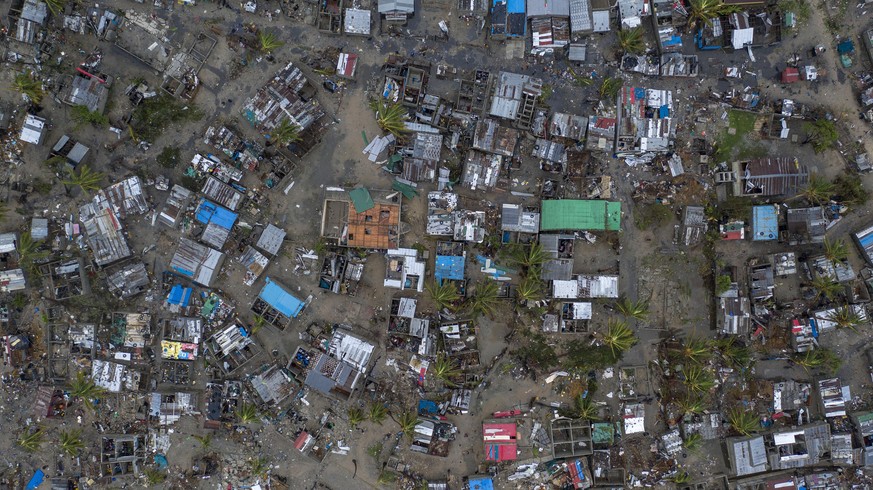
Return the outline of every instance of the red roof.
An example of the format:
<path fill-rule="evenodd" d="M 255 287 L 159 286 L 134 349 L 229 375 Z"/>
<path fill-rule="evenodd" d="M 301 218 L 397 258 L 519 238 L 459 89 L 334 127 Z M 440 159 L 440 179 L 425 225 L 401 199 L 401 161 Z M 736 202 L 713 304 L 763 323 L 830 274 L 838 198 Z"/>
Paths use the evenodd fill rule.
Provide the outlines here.
<path fill-rule="evenodd" d="M 483 425 L 483 440 L 485 443 L 486 461 L 511 461 L 517 459 L 517 426 L 513 423 L 487 423 Z"/>
<path fill-rule="evenodd" d="M 310 437 L 307 431 L 303 431 L 297 438 L 294 443 L 295 448 L 301 451 L 308 441 Z"/>
<path fill-rule="evenodd" d="M 736 230 L 734 231 L 730 231 L 722 233 L 722 240 L 740 240 L 744 238 L 744 234 L 742 230 Z"/>
<path fill-rule="evenodd" d="M 595 124 L 595 128 L 604 129 L 609 129 L 613 128 L 616 124 L 617 120 L 614 118 L 598 118 Z"/>
<path fill-rule="evenodd" d="M 800 77 L 798 69 L 789 67 L 784 69 L 781 79 L 782 83 L 793 83 L 798 81 Z"/>

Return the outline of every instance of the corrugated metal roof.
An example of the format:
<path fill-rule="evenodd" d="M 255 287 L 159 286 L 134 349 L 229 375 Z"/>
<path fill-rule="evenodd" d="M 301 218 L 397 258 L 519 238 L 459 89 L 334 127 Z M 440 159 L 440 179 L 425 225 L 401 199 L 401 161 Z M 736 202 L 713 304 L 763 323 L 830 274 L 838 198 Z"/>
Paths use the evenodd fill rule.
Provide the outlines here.
<path fill-rule="evenodd" d="M 166 202 L 161 212 L 158 217 L 158 221 L 171 228 L 175 228 L 178 220 L 185 211 L 192 195 L 191 191 L 179 185 L 174 185 L 171 190 Z"/>
<path fill-rule="evenodd" d="M 98 266 L 104 266 L 130 256 L 132 253 L 122 232 L 122 225 L 105 196 L 98 194 L 92 201 L 80 207 L 80 220 L 84 228 L 88 245 Z"/>
<path fill-rule="evenodd" d="M 213 224 L 227 230 L 231 230 L 237 219 L 238 215 L 216 204 L 204 199 L 201 200 L 196 213 L 196 220 L 204 224 Z"/>
<path fill-rule="evenodd" d="M 237 210 L 244 196 L 232 187 L 209 175 L 201 191 L 205 195 L 219 204 L 233 211 Z"/>
<path fill-rule="evenodd" d="M 527 233 L 535 234 L 539 232 L 540 213 L 532 211 L 525 211 L 521 205 L 511 204 L 502 204 L 501 225 L 503 231 Z"/>
<path fill-rule="evenodd" d="M 44 240 L 48 238 L 48 219 L 42 218 L 37 218 L 32 218 L 31 231 L 31 238 L 34 240 Z"/>
<path fill-rule="evenodd" d="M 22 269 L 12 269 L 14 270 L 0 271 L 0 292 L 11 292 L 25 289 L 26 285 L 25 277 Z"/>
<path fill-rule="evenodd" d="M 261 234 L 256 244 L 257 247 L 265 252 L 273 255 L 277 255 L 286 235 L 286 231 L 271 224 L 268 224 Z"/>
<path fill-rule="evenodd" d="M 589 0 L 569 0 L 569 9 L 571 29 L 572 34 L 593 31 L 593 25 L 591 7 Z"/>
<path fill-rule="evenodd" d="M 110 204 L 114 212 L 122 219 L 131 216 L 144 214 L 149 211 L 150 207 L 145 192 L 143 184 L 138 176 L 132 176 L 108 187 L 100 192 Z"/>
<path fill-rule="evenodd" d="M 174 272 L 190 279 L 196 283 L 206 287 L 210 287 L 214 279 L 220 271 L 224 256 L 221 252 L 195 242 L 186 238 L 180 238 L 180 244 L 170 263 L 170 267 Z"/>
<path fill-rule="evenodd" d="M 569 0 L 527 0 L 526 5 L 527 18 L 538 17 L 568 17 L 570 14 L 570 4 Z"/>

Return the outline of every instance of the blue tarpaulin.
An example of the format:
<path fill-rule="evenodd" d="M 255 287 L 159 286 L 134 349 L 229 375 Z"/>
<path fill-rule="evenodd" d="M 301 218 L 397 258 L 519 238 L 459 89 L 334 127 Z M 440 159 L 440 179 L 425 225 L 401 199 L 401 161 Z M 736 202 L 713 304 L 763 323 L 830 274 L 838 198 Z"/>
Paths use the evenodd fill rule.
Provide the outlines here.
<path fill-rule="evenodd" d="M 26 486 L 24 490 L 35 490 L 44 482 L 45 476 L 44 472 L 41 470 L 37 470 L 31 479 Z"/>
<path fill-rule="evenodd" d="M 659 117 L 662 118 L 668 118 L 670 114 L 670 110 L 668 106 L 664 105 L 660 107 L 659 113 Z"/>
<path fill-rule="evenodd" d="M 433 401 L 429 400 L 419 400 L 418 411 L 419 415 L 430 416 L 439 415 L 439 407 L 437 403 Z"/>
<path fill-rule="evenodd" d="M 841 54 L 848 53 L 854 53 L 854 43 L 850 40 L 846 40 L 839 43 L 837 47 L 837 52 Z"/>
<path fill-rule="evenodd" d="M 194 289 L 184 287 L 181 285 L 174 285 L 168 296 L 167 303 L 174 305 L 179 305 L 183 307 L 188 307 L 193 290 Z"/>
<path fill-rule="evenodd" d="M 634 90 L 634 95 L 635 99 L 644 99 L 645 97 L 645 90 L 646 89 L 637 87 L 637 88 L 632 89 Z"/>
<path fill-rule="evenodd" d="M 753 206 L 753 220 L 752 225 L 753 237 L 753 241 L 770 241 L 778 239 L 778 217 L 776 208 L 772 205 Z"/>
<path fill-rule="evenodd" d="M 267 277 L 265 285 L 259 294 L 259 298 L 283 315 L 290 318 L 296 318 L 298 314 L 302 311 L 304 306 L 303 302 L 291 294 Z"/>
<path fill-rule="evenodd" d="M 162 470 L 167 468 L 168 466 L 168 461 L 166 457 L 162 454 L 156 454 L 154 457 L 154 461 L 158 466 L 158 468 Z"/>
<path fill-rule="evenodd" d="M 436 257 L 434 277 L 438 284 L 442 284 L 443 280 L 464 280 L 465 257 L 461 256 L 447 256 L 437 255 Z"/>
<path fill-rule="evenodd" d="M 196 217 L 197 221 L 206 224 L 213 223 L 224 229 L 231 230 L 238 216 L 237 214 L 205 199 L 202 199 L 197 210 Z"/>
<path fill-rule="evenodd" d="M 487 477 L 469 477 L 469 484 L 470 490 L 494 490 L 494 485 L 492 479 Z"/>

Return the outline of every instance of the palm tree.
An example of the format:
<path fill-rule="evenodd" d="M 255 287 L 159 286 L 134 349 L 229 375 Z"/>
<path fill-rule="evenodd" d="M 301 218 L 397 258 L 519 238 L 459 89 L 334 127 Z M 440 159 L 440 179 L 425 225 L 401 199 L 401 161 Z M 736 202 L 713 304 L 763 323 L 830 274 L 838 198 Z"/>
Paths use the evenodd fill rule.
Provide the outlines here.
<path fill-rule="evenodd" d="M 844 240 L 839 239 L 833 242 L 826 238 L 824 240 L 825 258 L 833 264 L 847 260 L 848 256 L 848 249 Z"/>
<path fill-rule="evenodd" d="M 388 411 L 387 407 L 383 404 L 374 402 L 369 405 L 368 414 L 370 420 L 375 423 L 382 425 L 385 419 L 388 415 Z"/>
<path fill-rule="evenodd" d="M 451 310 L 455 308 L 460 296 L 456 286 L 453 282 L 446 282 L 440 285 L 434 281 L 426 285 L 426 289 L 431 299 L 436 305 L 439 310 L 445 308 Z"/>
<path fill-rule="evenodd" d="M 680 352 L 683 360 L 687 360 L 697 364 L 700 364 L 710 357 L 712 350 L 708 342 L 693 336 L 688 338 L 684 341 Z"/>
<path fill-rule="evenodd" d="M 263 53 L 268 54 L 284 45 L 284 42 L 280 41 L 274 31 L 259 31 L 258 36 L 259 48 Z"/>
<path fill-rule="evenodd" d="M 689 450 L 694 450 L 698 449 L 703 439 L 701 433 L 692 433 L 687 436 L 684 441 L 683 444 L 684 447 Z"/>
<path fill-rule="evenodd" d="M 84 371 L 78 371 L 76 376 L 72 381 L 70 387 L 70 394 L 71 398 L 84 400 L 87 407 L 93 408 L 93 399 L 98 397 L 105 393 L 104 389 L 96 384 L 91 377 L 87 375 Z"/>
<path fill-rule="evenodd" d="M 735 337 L 731 336 L 723 339 L 719 339 L 712 343 L 716 347 L 722 358 L 732 367 L 736 369 L 742 369 L 748 367 L 751 362 L 751 352 L 749 348 L 738 341 Z"/>
<path fill-rule="evenodd" d="M 622 29 L 618 32 L 618 45 L 622 52 L 635 55 L 642 54 L 645 50 L 644 30 L 640 27 L 634 27 L 636 28 Z"/>
<path fill-rule="evenodd" d="M 540 267 L 549 259 L 549 255 L 541 244 L 537 243 L 528 246 L 518 246 L 515 250 L 513 256 L 514 262 L 519 266 L 526 270 L 534 269 Z"/>
<path fill-rule="evenodd" d="M 861 314 L 850 305 L 846 305 L 837 308 L 829 315 L 828 319 L 834 322 L 838 328 L 847 328 L 856 332 L 858 328 L 865 323 L 865 321 Z"/>
<path fill-rule="evenodd" d="M 625 296 L 621 296 L 618 300 L 615 305 L 616 310 L 625 317 L 640 321 L 644 321 L 648 315 L 649 309 L 649 301 L 640 299 L 636 301 L 631 300 Z"/>
<path fill-rule="evenodd" d="M 443 353 L 437 354 L 437 356 L 435 361 L 430 365 L 429 371 L 432 372 L 435 378 L 440 380 L 445 384 L 449 386 L 455 386 L 454 380 L 462 375 L 462 371 L 455 360 L 447 356 Z"/>
<path fill-rule="evenodd" d="M 271 140 L 280 146 L 286 146 L 292 143 L 299 142 L 302 138 L 300 134 L 301 127 L 296 123 L 286 118 L 281 121 L 273 130 L 271 134 Z"/>
<path fill-rule="evenodd" d="M 498 302 L 499 288 L 495 281 L 486 279 L 477 283 L 474 294 L 469 301 L 470 312 L 474 317 L 485 313 L 489 316 L 493 316 L 496 306 Z"/>
<path fill-rule="evenodd" d="M 261 315 L 254 315 L 250 333 L 250 335 L 254 335 L 264 327 L 267 323 L 265 318 Z"/>
<path fill-rule="evenodd" d="M 543 283 L 537 276 L 529 276 L 522 281 L 516 290 L 516 297 L 520 304 L 525 304 L 538 301 L 544 299 Z"/>
<path fill-rule="evenodd" d="M 594 404 L 590 397 L 579 395 L 573 399 L 573 407 L 569 409 L 564 409 L 559 412 L 562 416 L 571 418 L 591 421 L 599 419 L 598 407 Z"/>
<path fill-rule="evenodd" d="M 347 412 L 348 418 L 349 425 L 354 429 L 361 423 L 366 420 L 366 416 L 363 411 L 359 408 L 355 407 L 350 407 Z"/>
<path fill-rule="evenodd" d="M 16 74 L 14 81 L 14 89 L 26 97 L 33 105 L 39 105 L 45 95 L 41 81 L 37 79 L 32 71 L 29 71 Z"/>
<path fill-rule="evenodd" d="M 60 447 L 61 451 L 71 457 L 75 457 L 85 448 L 85 444 L 81 437 L 81 430 L 61 431 L 60 438 Z"/>
<path fill-rule="evenodd" d="M 691 480 L 691 476 L 689 472 L 685 470 L 678 470 L 676 474 L 670 478 L 670 481 L 678 485 L 689 483 Z"/>
<path fill-rule="evenodd" d="M 106 174 L 92 170 L 88 165 L 79 165 L 77 169 L 70 172 L 69 179 L 62 181 L 63 184 L 71 186 L 77 186 L 81 188 L 83 192 L 89 193 L 91 191 L 98 190 L 102 186 L 100 185 Z"/>
<path fill-rule="evenodd" d="M 754 412 L 742 409 L 742 408 L 732 408 L 728 413 L 728 421 L 735 431 L 744 436 L 748 436 L 760 429 L 760 417 Z"/>
<path fill-rule="evenodd" d="M 398 416 L 397 422 L 399 425 L 402 433 L 411 440 L 414 437 L 415 429 L 418 423 L 418 415 L 412 411 L 404 411 Z"/>
<path fill-rule="evenodd" d="M 266 458 L 260 456 L 251 460 L 250 459 L 249 467 L 252 474 L 258 477 L 263 477 L 270 470 L 271 464 Z"/>
<path fill-rule="evenodd" d="M 727 6 L 720 0 L 690 0 L 687 24 L 689 29 L 693 29 L 698 24 L 711 25 L 713 20 L 721 16 L 738 11 L 735 6 Z"/>
<path fill-rule="evenodd" d="M 613 355 L 617 357 L 637 343 L 637 339 L 632 331 L 624 321 L 612 319 L 609 319 L 606 333 L 601 335 L 601 341 L 611 349 Z"/>
<path fill-rule="evenodd" d="M 836 372 L 842 364 L 842 359 L 829 349 L 825 348 L 817 348 L 806 352 L 795 354 L 792 358 L 793 362 L 801 366 L 807 371 L 818 369 L 824 369 L 832 373 Z"/>
<path fill-rule="evenodd" d="M 400 103 L 395 103 L 388 105 L 384 99 L 380 97 L 369 104 L 376 114 L 377 123 L 383 130 L 388 132 L 399 138 L 410 131 L 406 127 L 405 122 L 409 117 L 406 109 Z"/>
<path fill-rule="evenodd" d="M 681 411 L 683 415 L 688 414 L 698 414 L 703 412 L 704 408 L 702 398 L 689 394 L 684 397 L 675 401 L 677 408 Z"/>
<path fill-rule="evenodd" d="M 44 0 L 48 8 L 53 15 L 59 15 L 60 12 L 62 12 L 66 4 L 66 0 Z"/>
<path fill-rule="evenodd" d="M 816 290 L 816 294 L 815 299 L 818 300 L 823 297 L 832 302 L 843 290 L 842 286 L 831 278 L 826 276 L 817 276 L 811 283 L 812 287 Z"/>
<path fill-rule="evenodd" d="M 212 440 L 212 435 L 210 434 L 202 435 L 193 435 L 194 439 L 200 443 L 201 449 L 205 450 L 209 448 L 211 444 Z"/>
<path fill-rule="evenodd" d="M 237 408 L 236 413 L 237 418 L 239 419 L 241 423 L 246 424 L 254 422 L 259 419 L 259 412 L 257 408 L 254 404 L 246 403 L 244 402 Z"/>
<path fill-rule="evenodd" d="M 17 442 L 26 452 L 36 452 L 44 441 L 45 434 L 43 428 L 38 426 L 25 430 L 19 437 Z"/>
<path fill-rule="evenodd" d="M 814 204 L 820 205 L 829 201 L 834 192 L 834 184 L 815 174 L 811 175 L 805 188 L 804 188 L 792 199 L 805 199 Z"/>
<path fill-rule="evenodd" d="M 604 78 L 599 88 L 599 94 L 602 99 L 606 99 L 610 101 L 615 101 L 617 96 L 623 85 L 623 81 L 619 78 Z"/>
<path fill-rule="evenodd" d="M 684 383 L 690 392 L 695 393 L 705 393 L 712 389 L 715 385 L 715 382 L 710 372 L 707 370 L 698 366 L 691 366 L 684 370 Z"/>
<path fill-rule="evenodd" d="M 37 262 L 46 259 L 51 252 L 38 250 L 42 242 L 34 240 L 30 232 L 23 232 L 19 238 L 17 248 L 19 258 L 19 262 L 22 268 L 34 274 L 37 269 Z"/>

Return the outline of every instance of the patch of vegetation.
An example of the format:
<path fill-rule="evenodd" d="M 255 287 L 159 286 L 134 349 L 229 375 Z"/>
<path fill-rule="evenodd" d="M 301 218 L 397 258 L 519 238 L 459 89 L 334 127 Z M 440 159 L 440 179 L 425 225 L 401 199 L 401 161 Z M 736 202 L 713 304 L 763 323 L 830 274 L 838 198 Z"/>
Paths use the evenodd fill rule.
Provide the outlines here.
<path fill-rule="evenodd" d="M 729 290 L 732 284 L 731 276 L 723 274 L 717 276 L 715 284 L 715 295 L 719 296 L 723 294 Z"/>
<path fill-rule="evenodd" d="M 375 402 L 371 403 L 368 409 L 368 416 L 369 420 L 380 425 L 384 422 L 388 415 L 388 410 L 386 406 L 381 403 Z"/>
<path fill-rule="evenodd" d="M 779 9 L 783 12 L 792 12 L 795 16 L 795 28 L 799 27 L 801 24 L 805 24 L 811 17 L 812 9 L 811 5 L 805 0 L 780 0 L 778 4 Z"/>
<path fill-rule="evenodd" d="M 140 139 L 153 142 L 172 124 L 200 120 L 204 114 L 195 106 L 180 104 L 173 96 L 163 94 L 145 100 L 135 109 L 131 122 L 130 128 Z"/>
<path fill-rule="evenodd" d="M 516 356 L 529 367 L 545 370 L 550 368 L 558 364 L 558 356 L 553 346 L 549 345 L 547 337 L 542 332 L 526 332 L 523 344 L 516 352 Z"/>
<path fill-rule="evenodd" d="M 621 357 L 621 354 L 637 343 L 637 339 L 634 333 L 626 322 L 614 319 L 609 319 L 607 326 L 607 331 L 601 334 L 601 339 L 604 344 L 609 347 L 616 357 Z"/>
<path fill-rule="evenodd" d="M 59 446 L 62 452 L 71 457 L 76 457 L 86 446 L 81 436 L 82 435 L 81 430 L 70 430 L 61 432 L 59 442 Z"/>
<path fill-rule="evenodd" d="M 672 218 L 673 214 L 672 209 L 666 205 L 658 203 L 644 204 L 638 205 L 633 208 L 634 224 L 640 231 L 645 231 L 653 227 L 658 228 L 666 224 Z"/>
<path fill-rule="evenodd" d="M 33 186 L 34 191 L 40 194 L 44 195 L 50 193 L 54 186 L 51 182 L 41 179 L 37 178 L 32 181 L 31 185 Z"/>
<path fill-rule="evenodd" d="M 434 281 L 427 284 L 425 288 L 431 299 L 438 308 L 441 309 L 445 308 L 451 310 L 457 307 L 457 303 L 460 299 L 460 294 L 453 282 L 445 282 L 444 284 L 440 285 Z"/>
<path fill-rule="evenodd" d="M 728 113 L 729 128 L 734 128 L 736 133 L 732 134 L 727 130 L 721 134 L 716 145 L 715 163 L 732 159 L 735 153 L 740 151 L 743 146 L 746 139 L 754 130 L 755 123 L 757 118 L 756 114 L 735 109 L 731 109 Z"/>
<path fill-rule="evenodd" d="M 541 104 L 545 105 L 554 92 L 553 86 L 545 83 L 542 87 L 540 97 L 539 95 L 538 102 Z"/>
<path fill-rule="evenodd" d="M 728 421 L 735 431 L 744 436 L 748 436 L 761 429 L 760 417 L 755 413 L 738 407 L 730 410 L 728 413 Z"/>
<path fill-rule="evenodd" d="M 367 448 L 366 453 L 375 459 L 379 460 L 377 459 L 380 457 L 383 450 L 383 444 L 377 442 Z"/>
<path fill-rule="evenodd" d="M 832 120 L 824 119 L 817 119 L 814 121 L 805 123 L 804 128 L 808 135 L 808 140 L 812 145 L 815 152 L 820 153 L 825 151 L 834 147 L 839 139 L 839 135 L 835 124 Z"/>
<path fill-rule="evenodd" d="M 455 386 L 455 379 L 462 375 L 462 371 L 456 360 L 443 353 L 440 353 L 432 364 L 431 364 L 429 372 L 432 373 L 435 378 L 438 379 L 448 386 Z"/>
<path fill-rule="evenodd" d="M 568 368 L 580 371 L 599 370 L 614 365 L 619 361 L 621 357 L 620 353 L 615 352 L 605 345 L 600 346 L 590 345 L 590 341 L 574 340 L 567 343 L 567 349 L 566 356 Z"/>
<path fill-rule="evenodd" d="M 271 141 L 275 144 L 282 147 L 301 141 L 301 127 L 287 118 L 285 118 L 275 127 L 270 135 Z"/>
<path fill-rule="evenodd" d="M 254 404 L 246 403 L 242 403 L 236 411 L 236 415 L 239 420 L 242 424 L 246 424 L 254 422 L 259 419 L 259 412 L 257 408 Z"/>
<path fill-rule="evenodd" d="M 37 451 L 44 441 L 45 437 L 44 429 L 36 427 L 31 429 L 27 429 L 18 437 L 18 445 L 28 452 L 33 452 Z"/>
<path fill-rule="evenodd" d="M 90 124 L 99 127 L 106 127 L 109 123 L 109 117 L 97 111 L 90 111 L 87 106 L 81 105 L 74 105 L 71 111 L 71 118 L 78 124 Z"/>
<path fill-rule="evenodd" d="M 166 473 L 155 468 L 147 468 L 144 473 L 145 479 L 147 484 L 152 485 L 158 485 L 164 482 L 167 477 Z"/>
<path fill-rule="evenodd" d="M 496 310 L 497 305 L 499 301 L 498 295 L 499 291 L 499 287 L 496 281 L 490 279 L 486 279 L 481 281 L 477 282 L 473 295 L 468 302 L 469 309 L 471 314 L 474 318 L 483 315 L 493 316 Z"/>
<path fill-rule="evenodd" d="M 625 317 L 641 321 L 645 320 L 649 312 L 649 301 L 646 299 L 641 299 L 634 301 L 631 300 L 625 296 L 621 296 L 615 304 L 616 310 Z"/>
<path fill-rule="evenodd" d="M 573 399 L 573 406 L 568 409 L 561 410 L 560 412 L 561 416 L 577 419 L 593 421 L 599 418 L 598 413 L 599 411 L 597 407 L 592 401 L 590 397 L 579 395 Z"/>
<path fill-rule="evenodd" d="M 841 173 L 833 182 L 833 192 L 839 201 L 846 204 L 859 205 L 867 204 L 869 196 L 863 187 L 863 183 L 859 176 L 845 173 Z"/>
<path fill-rule="evenodd" d="M 176 146 L 168 146 L 163 148 L 156 158 L 156 162 L 166 169 L 175 168 L 180 160 L 180 148 Z"/>
<path fill-rule="evenodd" d="M 839 369 L 842 364 L 842 358 L 831 350 L 826 348 L 817 348 L 803 353 L 796 353 L 792 358 L 793 362 L 799 365 L 808 371 L 821 369 L 833 374 Z"/>
<path fill-rule="evenodd" d="M 740 11 L 739 7 L 726 5 L 720 0 L 690 0 L 689 5 L 689 13 L 687 23 L 688 28 L 692 30 L 696 27 L 706 25 L 711 25 L 712 21 L 718 17 Z"/>

